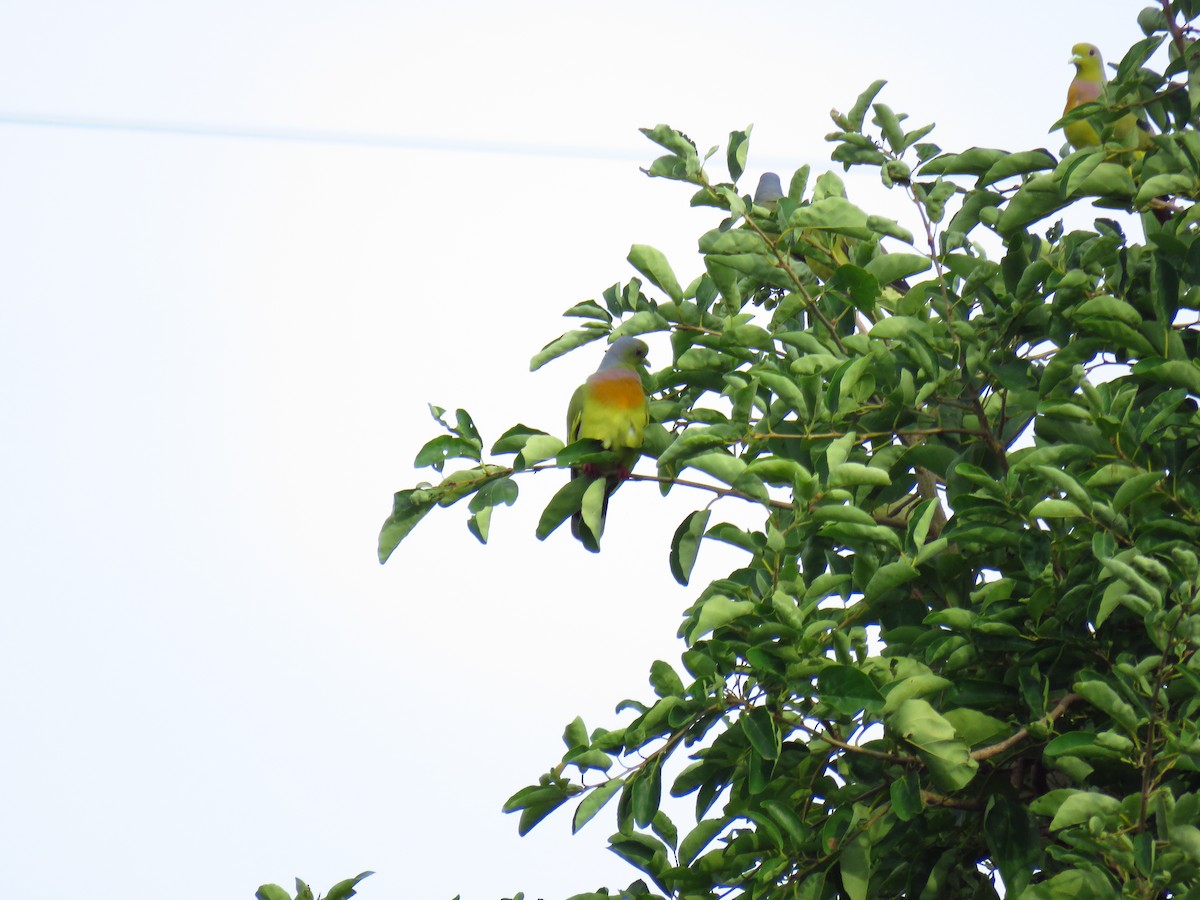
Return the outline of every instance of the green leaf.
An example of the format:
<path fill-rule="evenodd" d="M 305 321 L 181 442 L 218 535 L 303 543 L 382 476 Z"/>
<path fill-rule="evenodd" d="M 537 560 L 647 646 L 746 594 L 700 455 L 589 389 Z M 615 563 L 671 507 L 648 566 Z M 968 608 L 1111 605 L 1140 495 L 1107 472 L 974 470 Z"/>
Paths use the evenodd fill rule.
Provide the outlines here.
<path fill-rule="evenodd" d="M 418 468 L 429 466 L 441 473 L 446 461 L 456 458 L 467 458 L 478 462 L 480 458 L 479 448 L 469 441 L 450 435 L 441 435 L 426 443 L 418 453 L 414 461 L 414 466 Z"/>
<path fill-rule="evenodd" d="M 689 645 L 714 630 L 754 611 L 755 604 L 750 601 L 736 601 L 723 594 L 715 594 L 703 602 L 694 626 L 688 634 L 687 638 Z"/>
<path fill-rule="evenodd" d="M 631 807 L 634 819 L 638 826 L 643 828 L 647 827 L 658 813 L 661 799 L 661 756 L 647 761 L 634 776 L 627 779 L 628 789 L 631 793 Z"/>
<path fill-rule="evenodd" d="M 891 783 L 890 790 L 890 799 L 893 811 L 900 821 L 909 821 L 920 815 L 924 808 L 924 803 L 921 796 L 920 783 L 918 772 L 910 771 L 900 779 Z"/>
<path fill-rule="evenodd" d="M 923 176 L 950 175 L 968 175 L 981 176 L 1001 159 L 1009 154 L 1004 150 L 975 147 L 958 154 L 950 153 L 939 155 L 920 168 L 919 174 Z"/>
<path fill-rule="evenodd" d="M 548 362 L 570 351 L 586 344 L 606 337 L 608 333 L 607 327 L 587 325 L 584 328 L 568 332 L 545 345 L 530 361 L 530 370 L 535 371 Z"/>
<path fill-rule="evenodd" d="M 535 434 L 529 436 L 519 452 L 516 466 L 520 468 L 528 468 L 540 462 L 557 457 L 561 453 L 565 446 L 561 440 L 553 436 L 544 434 Z"/>
<path fill-rule="evenodd" d="M 1172 387 L 1181 387 L 1193 394 L 1200 395 L 1200 367 L 1195 362 L 1171 361 L 1156 359 L 1144 359 L 1133 365 L 1133 373 Z"/>
<path fill-rule="evenodd" d="M 589 770 L 597 770 L 605 773 L 613 766 L 613 759 L 605 750 L 595 749 L 569 753 L 564 761 L 568 764 L 577 768 L 582 772 Z"/>
<path fill-rule="evenodd" d="M 850 900 L 866 900 L 869 896 L 869 884 L 871 872 L 871 844 L 868 832 L 862 832 L 842 847 L 840 855 L 839 865 L 843 887 Z"/>
<path fill-rule="evenodd" d="M 623 336 L 634 336 L 661 331 L 668 329 L 669 323 L 662 315 L 652 310 L 640 310 L 624 320 L 613 330 L 612 335 L 614 339 Z"/>
<path fill-rule="evenodd" d="M 900 154 L 907 146 L 904 139 L 904 132 L 896 115 L 886 104 L 877 103 L 872 106 L 875 112 L 873 122 L 880 127 L 883 136 L 893 153 Z"/>
<path fill-rule="evenodd" d="M 526 445 L 528 441 L 535 437 L 549 437 L 546 433 L 540 430 L 519 424 L 509 429 L 496 441 L 491 450 L 492 455 L 498 455 L 514 453 L 519 453 Z"/>
<path fill-rule="evenodd" d="M 748 153 L 748 140 L 753 126 L 747 126 L 746 130 L 730 132 L 727 150 L 727 166 L 731 180 L 736 183 L 744 172 Z"/>
<path fill-rule="evenodd" d="M 577 807 L 572 820 L 572 833 L 576 833 L 601 810 L 625 783 L 625 778 L 618 777 L 609 780 L 591 790 L 581 801 Z"/>
<path fill-rule="evenodd" d="M 802 846 L 807 844 L 811 829 L 804 821 L 792 805 L 770 797 L 765 797 L 761 802 L 762 808 L 768 812 L 775 823 L 779 824 L 793 846 Z"/>
<path fill-rule="evenodd" d="M 886 486 L 891 485 L 891 480 L 886 471 L 857 463 L 846 462 L 831 468 L 828 481 L 829 487 L 847 487 L 863 485 Z"/>
<path fill-rule="evenodd" d="M 768 255 L 770 251 L 770 247 L 761 235 L 753 231 L 741 229 L 724 230 L 714 229 L 700 236 L 698 247 L 701 253 L 710 255 L 723 256 L 750 254 Z"/>
<path fill-rule="evenodd" d="M 572 722 L 567 725 L 564 731 L 563 738 L 564 743 L 569 750 L 589 746 L 590 742 L 588 733 L 584 722 L 582 718 L 577 716 Z"/>
<path fill-rule="evenodd" d="M 856 132 L 860 131 L 867 111 L 870 107 L 874 99 L 886 84 L 886 80 L 876 80 L 858 96 L 847 117 L 847 130 Z"/>
<path fill-rule="evenodd" d="M 913 746 L 928 768 L 935 784 L 942 790 L 959 790 L 972 780 L 978 768 L 978 763 L 971 758 L 968 748 L 958 737 L 952 725 L 923 699 L 912 698 L 904 701 L 890 717 L 890 727 Z"/>
<path fill-rule="evenodd" d="M 664 124 L 659 124 L 652 128 L 644 128 L 638 129 L 648 138 L 681 158 L 694 158 L 698 156 L 695 144 L 683 133 Z"/>
<path fill-rule="evenodd" d="M 1110 716 L 1132 736 L 1137 735 L 1138 723 L 1138 716 L 1132 707 L 1125 701 L 1106 683 L 1096 680 L 1087 680 L 1075 682 L 1073 690 L 1081 695 L 1091 704 Z"/>
<path fill-rule="evenodd" d="M 1183 194 L 1189 196 L 1194 196 L 1198 187 L 1196 176 L 1190 172 L 1170 172 L 1152 176 L 1144 181 L 1134 197 L 1134 205 L 1143 206 L 1153 199 L 1161 195 L 1170 195 Z"/>
<path fill-rule="evenodd" d="M 1009 201 L 1000 214 L 996 227 L 1000 234 L 1009 235 L 1024 227 L 1045 217 L 1065 206 L 1067 202 L 1062 193 L 1060 180 L 1052 175 L 1035 176 L 1025 183 Z"/>
<path fill-rule="evenodd" d="M 868 262 L 865 267 L 866 271 L 876 277 L 880 283 L 886 285 L 928 270 L 931 264 L 929 259 L 923 255 L 904 253 L 887 253 L 876 257 Z"/>
<path fill-rule="evenodd" d="M 897 560 L 880 567 L 873 573 L 864 589 L 864 599 L 869 604 L 874 603 L 893 590 L 918 577 L 920 573 L 918 569 L 905 560 Z"/>
<path fill-rule="evenodd" d="M 1067 313 L 1076 320 L 1085 320 L 1091 318 L 1111 319 L 1135 328 L 1142 324 L 1143 317 L 1132 305 L 1125 301 L 1110 295 L 1104 295 L 1088 299 L 1074 307 Z"/>
<path fill-rule="evenodd" d="M 1085 824 L 1093 816 L 1104 818 L 1117 815 L 1122 804 L 1118 799 L 1104 794 L 1084 791 L 1072 791 L 1059 806 L 1050 824 L 1050 830 L 1055 831 L 1071 826 Z"/>
<path fill-rule="evenodd" d="M 665 847 L 656 837 L 642 833 L 631 833 L 621 832 L 611 837 L 609 849 L 619 857 L 648 875 L 662 888 L 661 878 L 668 866 Z"/>
<path fill-rule="evenodd" d="M 556 492 L 540 517 L 535 533 L 538 540 L 544 540 L 568 518 L 580 509 L 585 492 L 596 480 L 602 483 L 603 479 L 574 478 Z"/>
<path fill-rule="evenodd" d="M 1030 515 L 1037 518 L 1073 518 L 1084 517 L 1085 513 L 1074 503 L 1066 500 L 1047 499 L 1039 502 L 1030 510 Z"/>
<path fill-rule="evenodd" d="M 284 889 L 280 886 L 275 884 L 264 884 L 257 889 L 255 896 L 258 900 L 292 900 L 291 895 Z"/>
<path fill-rule="evenodd" d="M 1057 159 L 1045 149 L 1034 150 L 1007 154 L 996 160 L 980 178 L 979 185 L 986 186 L 1006 178 L 1054 168 L 1057 164 Z"/>
<path fill-rule="evenodd" d="M 690 866 L 709 843 L 727 827 L 729 821 L 725 818 L 701 820 L 696 826 L 681 842 L 679 848 L 679 861 L 681 865 Z"/>
<path fill-rule="evenodd" d="M 657 660 L 651 665 L 650 682 L 658 696 L 664 698 L 670 696 L 682 697 L 684 693 L 684 686 L 678 675 L 669 664 L 661 660 Z"/>
<path fill-rule="evenodd" d="M 868 676 L 859 669 L 844 665 L 828 665 L 821 670 L 818 676 L 818 688 L 821 701 L 828 704 L 841 713 L 852 716 L 863 710 L 879 710 L 883 704 L 883 698 L 878 689 Z"/>
<path fill-rule="evenodd" d="M 968 746 L 974 747 L 993 742 L 1007 736 L 1013 729 L 1004 722 L 977 710 L 966 708 L 957 708 L 944 711 L 944 718 L 953 726 L 955 731 Z"/>
<path fill-rule="evenodd" d="M 603 477 L 599 477 L 592 479 L 575 479 L 589 481 L 582 497 L 579 509 L 584 525 L 591 535 L 597 539 L 602 535 L 604 522 L 603 517 L 605 500 L 607 495 L 607 479 Z M 539 533 L 541 528 L 541 523 L 539 523 Z"/>
<path fill-rule="evenodd" d="M 872 232 L 867 226 L 867 214 L 842 197 L 832 196 L 798 208 L 792 214 L 788 222 L 789 228 L 798 229 L 812 228 L 866 240 L 871 238 Z"/>
<path fill-rule="evenodd" d="M 921 334 L 929 332 L 929 325 L 922 320 L 914 317 L 899 315 L 894 315 L 882 319 L 873 325 L 869 332 L 870 338 L 887 340 L 905 338 L 911 334 Z"/>
<path fill-rule="evenodd" d="M 566 310 L 563 314 L 564 317 L 568 317 L 591 318 L 596 319 L 606 324 L 612 322 L 612 315 L 593 300 L 588 300 L 577 304 Z"/>
<path fill-rule="evenodd" d="M 324 896 L 323 900 L 347 900 L 357 894 L 354 889 L 360 882 L 375 873 L 371 871 L 365 871 L 352 878 L 343 880 L 332 886 L 328 892 Z"/>
<path fill-rule="evenodd" d="M 627 257 L 631 265 L 651 282 L 662 290 L 677 303 L 682 302 L 683 294 L 675 275 L 666 258 L 660 251 L 648 245 L 634 244 L 631 248 Z"/>
<path fill-rule="evenodd" d="M 683 585 L 687 585 L 698 554 L 699 547 L 712 511 L 708 508 L 690 513 L 676 530 L 672 540 L 669 561 L 671 571 L 677 582 Z"/>
<path fill-rule="evenodd" d="M 556 789 L 547 789 L 547 797 L 541 802 L 522 807 L 518 824 L 518 833 L 522 836 L 526 835 L 542 820 L 560 806 L 567 801 L 568 796 L 565 792 Z"/>
<path fill-rule="evenodd" d="M 1113 509 L 1118 512 L 1122 511 L 1134 501 L 1149 494 L 1154 486 L 1164 478 L 1166 472 L 1158 471 L 1139 473 L 1130 477 L 1122 483 L 1115 493 L 1113 501 Z"/>
<path fill-rule="evenodd" d="M 866 221 L 867 228 L 879 235 L 889 236 L 908 244 L 913 244 L 914 240 L 912 233 L 894 220 L 878 215 L 868 215 Z"/>
<path fill-rule="evenodd" d="M 770 711 L 763 707 L 754 707 L 748 714 L 744 714 L 739 718 L 739 722 L 751 745 L 763 759 L 773 760 L 778 758 L 780 750 L 780 733 Z"/>
<path fill-rule="evenodd" d="M 393 512 L 384 522 L 378 540 L 378 557 L 381 564 L 385 563 L 398 545 L 436 504 L 438 494 L 428 489 L 415 489 L 397 492 L 394 496 Z"/>

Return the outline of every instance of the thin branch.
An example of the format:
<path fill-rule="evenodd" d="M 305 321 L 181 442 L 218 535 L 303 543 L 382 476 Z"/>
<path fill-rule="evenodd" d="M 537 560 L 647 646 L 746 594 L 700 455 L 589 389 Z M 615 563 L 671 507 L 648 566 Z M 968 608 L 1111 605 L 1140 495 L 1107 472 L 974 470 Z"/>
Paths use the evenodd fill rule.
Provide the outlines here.
<path fill-rule="evenodd" d="M 978 799 L 958 799 L 947 797 L 922 789 L 919 794 L 926 805 L 973 811 L 983 810 L 983 802 Z"/>
<path fill-rule="evenodd" d="M 976 429 L 938 427 L 925 429 L 908 429 L 901 431 L 871 432 L 855 432 L 856 437 L 863 440 L 895 436 L 900 438 L 952 434 L 959 434 L 985 438 L 985 433 Z M 770 431 L 763 432 L 751 431 L 751 439 L 756 440 L 770 439 L 791 440 L 810 440 L 833 439 L 844 437 L 848 432 L 817 432 L 798 434 L 782 434 Z"/>
<path fill-rule="evenodd" d="M 918 764 L 919 760 L 915 757 L 899 754 L 891 754 L 856 745 L 851 744 L 837 737 L 831 723 L 822 721 L 825 730 L 821 731 L 812 728 L 802 722 L 793 723 L 817 739 L 825 742 L 844 750 L 888 762 L 904 765 L 911 765 Z"/>
<path fill-rule="evenodd" d="M 738 490 L 682 479 L 632 473 L 627 480 L 646 481 L 696 488 L 713 492 L 718 498 L 725 497 L 733 497 L 757 504 L 765 505 L 772 509 L 793 510 L 792 503 L 777 500 L 756 498 Z"/>
<path fill-rule="evenodd" d="M 1015 733 L 1002 741 L 971 753 L 971 758 L 976 761 L 981 761 L 995 756 L 1008 750 L 1025 739 L 1029 735 L 1028 727 L 1023 727 Z M 1075 693 L 1067 693 L 1053 709 L 1038 721 L 1047 725 L 1053 724 L 1056 719 L 1063 714 L 1070 705 L 1081 699 L 1082 695 Z"/>
<path fill-rule="evenodd" d="M 815 300 L 808 292 L 788 262 L 789 253 L 780 250 L 776 241 L 772 241 L 766 234 L 749 216 L 745 216 L 744 221 L 753 231 L 759 235 L 772 250 L 779 264 L 778 268 L 782 269 L 788 276 L 797 290 L 806 301 L 807 307 L 806 311 L 813 313 L 825 327 L 839 350 L 844 354 L 846 348 L 834 326 L 817 305 Z"/>
<path fill-rule="evenodd" d="M 1187 43 L 1181 28 L 1177 22 L 1174 10 L 1172 9 L 1171 0 L 1160 0 L 1168 28 L 1171 34 L 1173 42 L 1181 57 L 1184 55 L 1187 49 Z"/>

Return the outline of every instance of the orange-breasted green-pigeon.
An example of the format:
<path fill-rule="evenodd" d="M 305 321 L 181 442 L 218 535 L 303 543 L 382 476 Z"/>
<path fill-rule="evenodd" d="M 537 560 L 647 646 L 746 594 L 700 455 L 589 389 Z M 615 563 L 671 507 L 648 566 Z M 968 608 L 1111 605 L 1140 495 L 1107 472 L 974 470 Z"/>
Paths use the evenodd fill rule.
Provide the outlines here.
<path fill-rule="evenodd" d="M 1089 43 L 1078 43 L 1073 46 L 1070 62 L 1076 68 L 1076 74 L 1069 87 L 1064 111 L 1065 115 L 1084 103 L 1095 102 L 1104 103 L 1112 99 L 1106 96 L 1106 76 L 1102 59 L 1098 48 Z M 1145 123 L 1140 121 L 1132 112 L 1115 121 L 1111 127 L 1111 139 L 1131 150 L 1144 150 L 1150 143 L 1150 136 Z M 1075 149 L 1101 145 L 1101 136 L 1085 118 L 1066 125 L 1063 129 L 1068 142 Z"/>
<path fill-rule="evenodd" d="M 582 512 L 572 516 L 572 532 L 589 550 L 598 551 L 598 540 L 602 533 L 609 497 L 628 475 L 639 454 L 649 417 L 648 401 L 639 372 L 648 355 L 648 346 L 641 340 L 627 335 L 617 339 L 608 349 L 599 367 L 574 393 L 569 404 L 567 426 L 569 443 L 584 439 L 594 439 L 614 455 L 614 462 L 606 467 L 589 464 L 572 471 L 572 479 L 581 475 L 592 478 L 605 477 L 603 501 L 596 533 L 584 520 Z"/>

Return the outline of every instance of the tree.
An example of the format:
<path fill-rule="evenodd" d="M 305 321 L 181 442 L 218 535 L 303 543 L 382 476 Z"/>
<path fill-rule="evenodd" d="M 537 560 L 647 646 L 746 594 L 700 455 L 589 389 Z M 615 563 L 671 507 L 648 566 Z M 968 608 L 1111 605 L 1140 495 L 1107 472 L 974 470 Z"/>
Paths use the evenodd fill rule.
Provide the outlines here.
<path fill-rule="evenodd" d="M 619 728 L 566 727 L 563 759 L 508 801 L 523 834 L 560 805 L 573 801 L 575 830 L 615 798 L 618 826 L 610 848 L 643 873 L 620 897 L 998 897 L 997 875 L 1009 898 L 1200 896 L 1200 560 L 1200 428 L 1197 312 L 1200 308 L 1200 133 L 1200 51 L 1190 37 L 1200 1 L 1163 2 L 1138 16 L 1145 35 L 1117 66 L 1106 105 L 1084 105 L 1063 121 L 1087 118 L 1101 135 L 1132 110 L 1150 117 L 1158 132 L 1144 154 L 1114 142 L 1058 156 L 1044 149 L 943 151 L 877 98 L 884 82 L 872 84 L 845 114 L 834 112 L 833 161 L 878 169 L 885 185 L 910 197 L 923 234 L 854 206 L 836 174 L 793 173 L 786 196 L 762 206 L 736 185 L 746 166 L 750 129 L 731 133 L 725 154 L 731 181 L 713 182 L 693 141 L 666 125 L 644 131 L 664 151 L 647 174 L 696 186 L 692 203 L 729 213 L 699 240 L 705 272 L 683 288 L 661 252 L 636 244 L 628 255 L 638 277 L 566 312 L 584 322 L 535 354 L 532 367 L 606 336 L 669 331 L 673 363 L 651 376 L 653 424 L 645 442 L 663 491 L 690 490 L 702 499 L 671 538 L 671 571 L 685 585 L 705 541 L 723 541 L 746 552 L 744 566 L 705 586 L 684 614 L 682 668 L 657 660 L 649 672 L 655 697 L 621 704 L 636 717 Z M 382 561 L 431 509 L 469 498 L 469 530 L 486 543 L 493 508 L 517 500 L 517 480 L 584 461 L 597 450 L 518 425 L 499 437 L 488 458 L 470 415 L 434 410 L 446 432 L 423 446 L 416 463 L 442 472 L 450 459 L 468 461 L 436 483 L 398 492 L 379 539 Z M 1070 233 L 1052 215 L 1080 202 L 1138 213 L 1146 238 L 1139 244 L 1111 217 Z M 580 507 L 588 480 L 579 478 L 557 492 L 538 523 L 542 539 Z M 660 809 L 665 767 L 687 757 L 669 792 L 695 798 L 695 822 L 677 826 Z M 733 500 L 757 503 L 763 522 L 756 531 L 713 520 L 712 511 Z M 1161 46 L 1169 59 L 1162 75 L 1145 66 Z"/>

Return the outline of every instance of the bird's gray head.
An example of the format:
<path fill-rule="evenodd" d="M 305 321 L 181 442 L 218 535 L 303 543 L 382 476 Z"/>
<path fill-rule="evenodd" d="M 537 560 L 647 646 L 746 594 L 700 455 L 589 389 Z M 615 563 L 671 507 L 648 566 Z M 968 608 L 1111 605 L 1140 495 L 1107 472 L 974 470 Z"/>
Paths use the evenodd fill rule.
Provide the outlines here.
<path fill-rule="evenodd" d="M 765 172 L 760 177 L 753 199 L 755 203 L 763 204 L 777 200 L 784 196 L 779 175 L 773 172 Z"/>
<path fill-rule="evenodd" d="M 605 369 L 621 366 L 631 368 L 646 362 L 649 349 L 645 342 L 635 337 L 629 336 L 622 336 L 612 343 L 605 355 L 600 368 Z"/>

